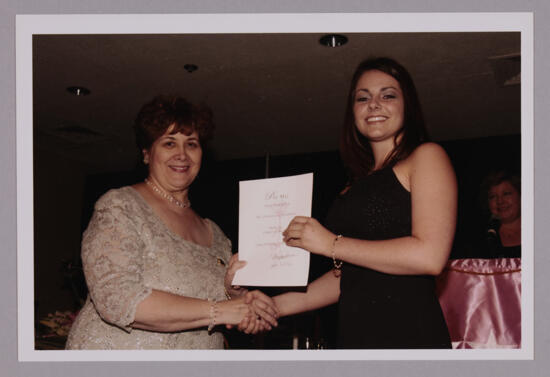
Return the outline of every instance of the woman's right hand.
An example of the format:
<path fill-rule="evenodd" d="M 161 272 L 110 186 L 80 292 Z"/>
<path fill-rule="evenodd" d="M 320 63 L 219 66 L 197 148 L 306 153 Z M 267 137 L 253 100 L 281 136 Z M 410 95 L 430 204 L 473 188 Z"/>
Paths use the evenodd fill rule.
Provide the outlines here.
<path fill-rule="evenodd" d="M 262 292 L 257 290 L 251 292 L 247 292 L 244 298 L 246 303 L 252 306 L 253 309 L 256 314 L 256 318 L 248 316 L 243 319 L 238 325 L 238 330 L 248 333 L 254 334 L 261 331 L 271 330 L 273 326 L 277 326 L 277 319 L 280 314 L 273 299 Z"/>
<path fill-rule="evenodd" d="M 278 311 L 272 299 L 259 291 L 249 292 L 244 296 L 231 300 L 222 301 L 218 303 L 220 312 L 218 321 L 221 323 L 225 323 L 229 329 L 234 325 L 239 325 L 238 329 L 248 334 L 253 334 L 267 330 L 271 330 L 272 326 L 277 326 Z"/>

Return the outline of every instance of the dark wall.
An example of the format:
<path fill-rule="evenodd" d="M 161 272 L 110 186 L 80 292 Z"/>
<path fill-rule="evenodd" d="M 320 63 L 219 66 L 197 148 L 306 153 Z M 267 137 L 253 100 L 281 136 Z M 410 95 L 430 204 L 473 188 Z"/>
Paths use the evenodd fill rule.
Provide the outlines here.
<path fill-rule="evenodd" d="M 456 172 L 458 184 L 458 206 L 457 229 L 451 258 L 476 257 L 484 257 L 484 239 L 489 218 L 485 193 L 481 191 L 481 185 L 486 175 L 492 171 L 506 169 L 521 174 L 521 140 L 520 135 L 505 136 L 445 142 L 441 143 L 449 155 Z"/>
<path fill-rule="evenodd" d="M 448 154 L 456 172 L 459 192 L 458 203 L 458 220 L 455 247 L 453 251 L 458 255 L 462 253 L 458 248 L 468 244 L 473 236 L 485 227 L 488 215 L 482 208 L 480 187 L 485 176 L 492 170 L 503 168 L 512 169 L 520 174 L 521 162 L 521 140 L 519 135 L 440 142 Z M 218 224 L 232 241 L 236 252 L 238 240 L 239 181 L 266 178 L 266 157 L 262 157 L 223 161 L 216 161 L 206 154 L 200 174 L 189 192 L 193 207 L 201 216 L 210 218 Z M 270 156 L 267 171 L 270 178 L 314 172 L 312 216 L 322 221 L 333 199 L 344 186 L 346 179 L 345 173 L 337 151 L 282 156 Z M 118 187 L 137 182 L 144 178 L 144 172 L 135 171 L 88 176 L 86 180 L 83 203 L 83 213 L 81 222 L 84 229 L 93 210 L 93 205 L 99 196 L 110 188 Z"/>
<path fill-rule="evenodd" d="M 85 184 L 85 177 L 81 174 L 82 170 L 79 164 L 67 160 L 56 154 L 35 151 L 34 200 L 34 266 L 35 310 L 37 317 L 42 317 L 57 310 L 66 310 L 71 309 L 78 304 L 78 296 L 73 293 L 72 277 L 79 279 L 78 270 L 74 277 L 72 267 L 80 253 L 81 227 L 81 217 L 83 202 L 83 195 L 82 190 Z"/>

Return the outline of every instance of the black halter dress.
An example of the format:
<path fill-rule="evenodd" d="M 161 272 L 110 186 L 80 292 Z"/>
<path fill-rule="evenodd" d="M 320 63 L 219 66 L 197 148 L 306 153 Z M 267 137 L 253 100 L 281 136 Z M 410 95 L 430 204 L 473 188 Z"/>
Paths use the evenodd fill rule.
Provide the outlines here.
<path fill-rule="evenodd" d="M 397 275 L 385 274 L 366 268 L 343 263 L 338 310 L 338 348 L 347 349 L 378 349 L 451 348 L 449 333 L 435 291 L 434 276 Z M 333 232 L 347 237 L 370 240 L 384 240 L 411 235 L 411 196 L 398 180 L 391 167 L 387 167 L 357 181 L 347 192 L 336 199 L 327 215 L 326 225 Z"/>

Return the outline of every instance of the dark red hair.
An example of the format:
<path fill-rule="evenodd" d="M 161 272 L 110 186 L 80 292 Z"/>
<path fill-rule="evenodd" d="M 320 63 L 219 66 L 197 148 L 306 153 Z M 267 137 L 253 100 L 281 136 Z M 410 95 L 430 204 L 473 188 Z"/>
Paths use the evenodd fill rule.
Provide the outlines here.
<path fill-rule="evenodd" d="M 179 96 L 167 96 L 161 95 L 156 97 L 141 108 L 135 121 L 134 128 L 137 145 L 140 151 L 144 149 L 148 150 L 155 141 L 164 134 L 171 126 L 175 126 L 170 133 L 174 134 L 179 132 L 188 135 L 195 131 L 198 133 L 200 141 L 202 145 L 213 136 L 214 126 L 212 113 L 210 109 L 204 105 L 196 106 Z"/>

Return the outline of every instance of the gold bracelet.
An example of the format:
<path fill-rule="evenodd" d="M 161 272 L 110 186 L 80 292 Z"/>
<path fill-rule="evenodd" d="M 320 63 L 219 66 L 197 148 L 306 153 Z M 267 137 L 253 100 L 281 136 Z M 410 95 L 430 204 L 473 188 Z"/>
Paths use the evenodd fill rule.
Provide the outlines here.
<path fill-rule="evenodd" d="M 344 261 L 337 261 L 336 259 L 335 250 L 337 241 L 343 237 L 341 234 L 336 236 L 333 242 L 332 249 L 332 256 L 334 268 L 334 272 L 335 276 L 339 277 L 341 273 L 341 269 L 343 262 Z"/>
<path fill-rule="evenodd" d="M 210 312 L 209 310 L 210 322 L 208 328 L 208 329 L 209 334 L 216 325 L 216 319 L 218 312 L 217 301 L 212 299 L 207 299 L 210 304 Z"/>
<path fill-rule="evenodd" d="M 227 300 L 231 300 L 233 298 L 231 297 L 224 284 L 224 293 L 226 297 Z"/>

